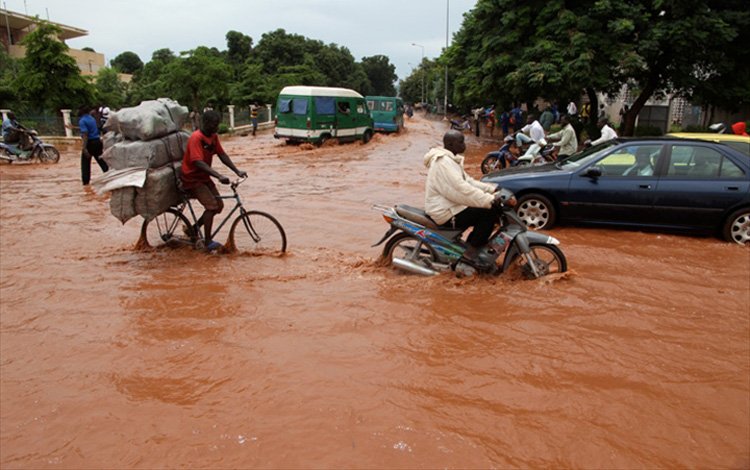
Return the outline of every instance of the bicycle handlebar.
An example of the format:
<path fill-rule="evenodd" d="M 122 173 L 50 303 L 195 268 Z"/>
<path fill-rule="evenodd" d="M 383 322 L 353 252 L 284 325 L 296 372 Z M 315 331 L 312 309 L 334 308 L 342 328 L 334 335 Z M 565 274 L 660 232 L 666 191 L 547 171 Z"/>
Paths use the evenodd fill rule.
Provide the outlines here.
<path fill-rule="evenodd" d="M 232 190 L 234 190 L 242 183 L 248 179 L 247 174 L 246 176 L 238 178 L 238 179 L 230 183 L 230 186 Z"/>

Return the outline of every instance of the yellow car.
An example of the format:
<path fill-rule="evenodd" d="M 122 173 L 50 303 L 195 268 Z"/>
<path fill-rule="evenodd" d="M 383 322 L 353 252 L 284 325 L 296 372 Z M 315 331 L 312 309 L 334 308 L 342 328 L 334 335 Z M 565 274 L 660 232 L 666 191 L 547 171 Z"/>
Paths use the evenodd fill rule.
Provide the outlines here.
<path fill-rule="evenodd" d="M 750 155 L 750 137 L 746 136 L 730 134 L 706 133 L 701 133 L 682 132 L 678 133 L 671 133 L 667 135 L 682 138 L 690 138 L 711 141 L 721 143 L 731 147 L 744 153 Z"/>

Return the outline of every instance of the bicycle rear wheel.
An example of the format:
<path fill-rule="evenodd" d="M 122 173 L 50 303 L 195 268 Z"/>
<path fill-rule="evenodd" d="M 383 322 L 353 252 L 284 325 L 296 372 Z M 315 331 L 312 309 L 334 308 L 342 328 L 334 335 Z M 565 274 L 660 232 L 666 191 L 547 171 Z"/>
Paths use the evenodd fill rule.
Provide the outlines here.
<path fill-rule="evenodd" d="M 286 235 L 280 223 L 272 216 L 266 213 L 258 211 L 249 211 L 237 217 L 233 223 L 228 240 L 228 249 L 242 251 L 254 254 L 266 254 L 277 255 L 286 252 Z"/>
<path fill-rule="evenodd" d="M 187 218 L 179 211 L 172 209 L 168 209 L 167 211 L 150 220 L 143 222 L 141 233 L 141 242 L 145 247 L 156 248 L 163 246 L 175 246 L 195 244 L 195 236 L 190 229 L 191 225 Z M 183 228 L 187 228 L 189 233 L 183 232 Z"/>

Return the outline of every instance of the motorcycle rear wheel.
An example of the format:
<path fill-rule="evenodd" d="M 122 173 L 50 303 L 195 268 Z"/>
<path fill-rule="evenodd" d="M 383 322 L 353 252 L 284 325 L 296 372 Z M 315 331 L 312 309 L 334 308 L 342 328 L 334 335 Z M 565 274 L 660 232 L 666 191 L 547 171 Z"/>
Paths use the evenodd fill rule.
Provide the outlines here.
<path fill-rule="evenodd" d="M 530 243 L 530 253 L 536 267 L 540 273 L 540 277 L 552 274 L 559 274 L 567 271 L 567 261 L 564 254 L 557 246 L 538 243 Z M 509 263 L 505 272 L 512 278 L 518 278 L 530 280 L 536 279 L 532 269 L 525 255 L 519 252 L 517 252 Z"/>
<path fill-rule="evenodd" d="M 390 239 L 385 246 L 383 252 L 383 258 L 387 260 L 389 264 L 392 264 L 394 258 L 401 258 L 415 263 L 425 267 L 431 268 L 432 264 L 437 261 L 437 255 L 432 247 L 421 239 L 412 236 L 406 233 L 399 233 Z"/>

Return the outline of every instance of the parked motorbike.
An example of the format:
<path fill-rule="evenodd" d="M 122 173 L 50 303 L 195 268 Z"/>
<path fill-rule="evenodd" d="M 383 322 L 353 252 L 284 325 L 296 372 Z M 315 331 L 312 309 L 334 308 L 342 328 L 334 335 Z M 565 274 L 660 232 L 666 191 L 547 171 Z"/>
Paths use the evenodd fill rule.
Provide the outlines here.
<path fill-rule="evenodd" d="M 489 152 L 481 164 L 481 169 L 483 174 L 508 167 L 517 166 L 538 165 L 556 161 L 557 157 L 557 148 L 545 141 L 543 145 L 536 154 L 526 156 L 525 147 L 518 147 L 513 136 L 507 136 L 504 140 L 504 145 L 497 151 Z"/>
<path fill-rule="evenodd" d="M 468 245 L 460 238 L 465 228 L 446 225 L 438 226 L 423 210 L 405 205 L 388 206 L 374 205 L 372 209 L 380 211 L 391 227 L 373 247 L 386 242 L 383 251 L 383 258 L 398 269 L 426 276 L 452 271 L 468 276 L 478 272 L 498 275 L 507 271 L 527 279 L 534 279 L 555 273 L 561 273 L 567 271 L 567 262 L 557 239 L 537 232 L 528 231 L 524 223 L 515 213 L 516 198 L 509 190 L 501 189 L 501 214 L 498 228 L 492 235 L 488 244 L 478 250 L 477 263 L 462 257 Z"/>
<path fill-rule="evenodd" d="M 19 148 L 18 144 L 9 144 L 0 142 L 0 159 L 6 160 L 10 162 L 29 162 L 36 158 L 40 163 L 57 163 L 60 157 L 60 153 L 53 145 L 42 142 L 39 138 L 36 131 L 31 130 L 24 133 L 31 139 L 31 144 L 29 148 L 23 150 Z"/>

